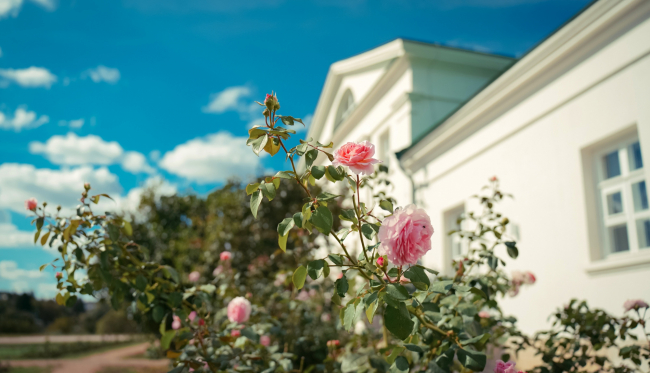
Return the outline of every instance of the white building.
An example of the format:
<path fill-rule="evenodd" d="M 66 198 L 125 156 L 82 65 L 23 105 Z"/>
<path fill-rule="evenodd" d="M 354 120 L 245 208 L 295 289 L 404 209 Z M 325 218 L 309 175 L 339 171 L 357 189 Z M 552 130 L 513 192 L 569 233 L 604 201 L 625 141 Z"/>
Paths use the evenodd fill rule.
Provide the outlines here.
<path fill-rule="evenodd" d="M 331 66 L 309 133 L 311 137 L 336 144 L 367 139 L 377 145 L 379 158 L 389 163 L 396 188 L 393 194 L 401 206 L 413 202 L 427 209 L 435 229 L 433 248 L 424 259 L 425 263 L 445 271 L 458 247 L 445 233 L 454 228 L 454 217 L 471 207 L 469 197 L 479 190 L 493 174 L 499 177 L 502 189 L 516 197 L 499 207 L 518 229 L 520 257 L 508 264 L 508 270 L 530 270 L 537 275 L 537 285 L 523 289 L 516 299 L 504 301 L 506 310 L 520 319 L 520 327 L 528 333 L 547 327 L 547 316 L 574 297 L 621 316 L 623 301 L 634 298 L 650 299 L 650 214 L 645 181 L 650 179 L 650 0 L 603 0 L 594 3 L 519 60 L 399 39 Z"/>

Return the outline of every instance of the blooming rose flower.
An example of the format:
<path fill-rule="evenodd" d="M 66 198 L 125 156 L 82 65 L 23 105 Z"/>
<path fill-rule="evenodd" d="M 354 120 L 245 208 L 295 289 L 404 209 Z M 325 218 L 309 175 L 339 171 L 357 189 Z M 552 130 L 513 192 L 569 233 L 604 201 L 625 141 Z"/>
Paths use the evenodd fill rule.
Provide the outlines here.
<path fill-rule="evenodd" d="M 526 281 L 524 281 L 528 284 L 532 284 L 531 285 L 535 283 L 536 282 L 536 278 L 534 274 L 531 272 L 529 271 L 525 273 L 526 275 Z"/>
<path fill-rule="evenodd" d="M 479 317 L 484 318 L 490 318 L 490 316 L 491 316 L 489 312 L 484 310 L 485 311 L 480 311 L 478 314 Z"/>
<path fill-rule="evenodd" d="M 331 319 L 331 315 L 328 313 L 323 313 L 321 316 L 321 321 L 325 322 L 329 322 Z"/>
<path fill-rule="evenodd" d="M 236 330 L 236 329 L 231 331 L 231 336 L 233 337 L 237 337 L 241 336 L 241 334 L 240 330 Z"/>
<path fill-rule="evenodd" d="M 212 274 L 216 277 L 216 276 L 220 275 L 223 271 L 223 267 L 221 264 L 214 269 Z"/>
<path fill-rule="evenodd" d="M 504 362 L 500 360 L 496 362 L 496 366 L 494 372 L 497 373 L 516 373 L 515 367 L 515 363 L 510 361 L 511 362 Z"/>
<path fill-rule="evenodd" d="M 37 201 L 35 198 L 31 198 L 25 201 L 25 208 L 28 210 L 34 211 L 37 207 Z"/>
<path fill-rule="evenodd" d="M 348 166 L 352 172 L 358 175 L 361 174 L 371 175 L 374 171 L 373 165 L 377 163 L 382 163 L 379 160 L 372 158 L 375 152 L 374 145 L 367 141 L 364 141 L 360 143 L 349 142 L 340 147 L 334 154 L 334 160 L 332 163 L 335 167 L 342 166 Z"/>
<path fill-rule="evenodd" d="M 200 278 L 200 273 L 197 271 L 192 271 L 188 276 L 189 281 L 194 282 L 198 282 Z"/>
<path fill-rule="evenodd" d="M 296 297 L 297 300 L 302 301 L 306 301 L 310 299 L 310 296 L 308 292 L 303 289 L 299 293 Z"/>
<path fill-rule="evenodd" d="M 260 344 L 264 346 L 269 346 L 271 342 L 271 338 L 267 335 L 264 335 L 260 337 Z"/>
<path fill-rule="evenodd" d="M 284 284 L 285 280 L 286 282 L 287 274 L 285 273 L 278 273 L 274 282 L 274 286 L 278 287 Z"/>
<path fill-rule="evenodd" d="M 385 263 L 383 256 L 381 256 L 377 259 L 376 263 L 378 267 L 383 267 Z"/>
<path fill-rule="evenodd" d="M 197 316 L 197 315 L 196 311 L 193 311 L 189 314 L 188 319 L 192 322 L 193 322 Z"/>
<path fill-rule="evenodd" d="M 429 217 L 423 209 L 419 209 L 415 205 L 411 204 L 403 208 L 399 208 L 395 210 L 394 214 L 385 219 L 378 233 L 378 237 L 381 242 L 379 249 L 380 255 L 386 255 L 389 260 L 398 267 L 407 264 L 415 264 L 425 253 L 431 249 L 431 237 L 434 231 Z"/>
<path fill-rule="evenodd" d="M 648 308 L 649 306 L 647 303 L 642 300 L 638 299 L 636 300 L 629 300 L 624 303 L 624 306 L 625 312 L 629 311 L 633 309 L 644 308 Z"/>
<path fill-rule="evenodd" d="M 221 261 L 225 261 L 230 260 L 232 255 L 231 253 L 227 251 L 224 251 L 220 253 L 220 259 Z"/>
<path fill-rule="evenodd" d="M 179 316 L 173 315 L 172 329 L 177 330 L 181 328 L 181 320 Z"/>
<path fill-rule="evenodd" d="M 232 322 L 241 323 L 245 322 L 249 319 L 252 307 L 249 301 L 243 297 L 237 297 L 230 301 L 227 307 L 227 311 L 228 319 Z"/>

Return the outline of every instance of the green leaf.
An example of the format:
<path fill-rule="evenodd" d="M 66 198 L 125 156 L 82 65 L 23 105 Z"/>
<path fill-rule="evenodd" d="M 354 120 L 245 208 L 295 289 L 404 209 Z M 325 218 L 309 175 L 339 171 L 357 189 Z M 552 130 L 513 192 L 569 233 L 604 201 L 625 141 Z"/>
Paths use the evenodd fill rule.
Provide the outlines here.
<path fill-rule="evenodd" d="M 389 364 L 393 364 L 394 363 L 396 358 L 405 350 L 405 347 L 401 346 L 398 346 L 394 347 L 391 353 L 386 359 L 386 360 Z"/>
<path fill-rule="evenodd" d="M 292 217 L 290 218 L 286 218 L 282 220 L 283 221 L 278 224 L 277 231 L 280 236 L 286 236 L 294 225 L 295 225 L 295 221 Z"/>
<path fill-rule="evenodd" d="M 330 268 L 328 263 L 324 260 L 323 261 L 324 265 L 323 266 L 323 275 L 326 279 L 329 276 L 330 272 Z"/>
<path fill-rule="evenodd" d="M 161 347 L 164 351 L 165 350 L 169 349 L 171 342 L 175 336 L 176 335 L 176 331 L 174 330 L 170 330 L 165 332 L 166 333 L 162 335 L 161 340 Z"/>
<path fill-rule="evenodd" d="M 424 353 L 424 351 L 420 346 L 413 344 L 404 344 L 405 347 L 410 351 L 416 352 L 419 353 Z"/>
<path fill-rule="evenodd" d="M 362 234 L 369 240 L 372 240 L 377 232 L 378 232 L 378 227 L 373 224 L 363 224 L 361 227 Z"/>
<path fill-rule="evenodd" d="M 485 292 L 482 290 L 475 287 L 472 287 L 470 290 L 470 292 L 483 298 L 487 300 L 488 300 L 488 298 Z"/>
<path fill-rule="evenodd" d="M 323 269 L 325 265 L 325 261 L 321 259 L 317 260 L 315 260 L 308 263 L 307 271 L 310 277 L 314 280 L 315 280 L 321 276 L 323 272 Z"/>
<path fill-rule="evenodd" d="M 471 339 L 459 341 L 464 346 L 468 345 L 469 344 L 482 344 L 486 342 L 489 339 L 490 335 L 489 333 L 485 333 L 475 337 L 471 338 Z"/>
<path fill-rule="evenodd" d="M 351 331 L 354 326 L 356 321 L 357 309 L 357 304 L 356 302 L 352 302 L 347 305 L 344 311 L 343 325 L 347 331 Z"/>
<path fill-rule="evenodd" d="M 142 292 L 146 290 L 147 282 L 146 278 L 143 275 L 139 274 L 136 279 L 135 285 L 136 289 Z"/>
<path fill-rule="evenodd" d="M 327 192 L 324 192 L 320 194 L 315 198 L 319 201 L 330 201 L 340 196 L 338 195 L 332 194 Z"/>
<path fill-rule="evenodd" d="M 399 309 L 390 306 L 386 307 L 384 314 L 384 323 L 387 329 L 398 338 L 402 340 L 406 339 L 411 333 L 413 329 L 414 323 L 411 319 L 410 315 L 404 303 L 399 303 Z"/>
<path fill-rule="evenodd" d="M 44 264 L 39 267 L 39 271 L 41 271 L 41 272 L 46 268 L 49 263 L 45 263 L 47 264 Z"/>
<path fill-rule="evenodd" d="M 275 187 L 273 183 L 262 183 L 260 187 L 261 190 L 264 196 L 270 201 L 274 199 L 276 195 L 276 191 Z"/>
<path fill-rule="evenodd" d="M 411 266 L 408 270 L 404 272 L 404 277 L 408 278 L 413 284 L 417 288 L 421 290 L 427 290 L 430 285 L 430 279 L 422 268 L 415 266 Z M 422 284 L 425 286 L 418 286 L 418 284 Z"/>
<path fill-rule="evenodd" d="M 288 239 L 288 235 L 284 236 L 279 235 L 278 238 L 278 244 L 282 251 L 285 252 L 286 252 L 286 244 Z"/>
<path fill-rule="evenodd" d="M 516 259 L 518 256 L 519 255 L 518 250 L 516 246 L 516 242 L 505 242 L 505 244 L 507 248 L 507 252 L 510 257 L 514 259 Z"/>
<path fill-rule="evenodd" d="M 298 290 L 302 288 L 304 285 L 306 279 L 307 273 L 307 269 L 303 266 L 299 266 L 295 271 L 292 277 L 292 280 L 295 286 Z"/>
<path fill-rule="evenodd" d="M 395 283 L 391 283 L 386 285 L 386 290 L 388 295 L 390 296 L 394 299 L 399 301 L 403 300 L 407 300 L 411 298 L 407 290 L 404 286 Z"/>
<path fill-rule="evenodd" d="M 345 275 L 341 278 L 336 280 L 335 283 L 335 287 L 337 294 L 341 297 L 345 297 L 346 294 L 349 289 L 349 285 L 347 279 Z"/>
<path fill-rule="evenodd" d="M 72 307 L 76 304 L 77 300 L 77 296 L 73 295 L 67 299 L 65 303 L 67 307 Z"/>
<path fill-rule="evenodd" d="M 318 155 L 318 150 L 314 149 L 310 149 L 312 150 L 307 151 L 305 155 L 305 157 L 306 167 L 309 168 L 311 167 L 313 163 L 316 159 Z"/>
<path fill-rule="evenodd" d="M 487 258 L 488 265 L 493 269 L 491 270 L 496 270 L 496 269 L 498 266 L 498 258 L 494 257 L 495 256 L 491 256 Z"/>
<path fill-rule="evenodd" d="M 293 179 L 293 175 L 292 177 L 293 172 L 289 171 L 280 171 L 273 177 L 276 178 L 289 179 Z"/>
<path fill-rule="evenodd" d="M 37 230 L 41 230 L 43 226 L 44 222 L 44 218 L 42 217 L 40 217 L 36 219 L 36 226 Z"/>
<path fill-rule="evenodd" d="M 345 172 L 341 169 L 343 168 L 337 168 L 331 165 L 327 167 L 326 172 L 332 179 L 338 181 L 343 180 L 344 176 L 345 178 Z"/>
<path fill-rule="evenodd" d="M 157 306 L 153 308 L 152 316 L 155 322 L 160 323 L 167 312 L 165 308 L 161 306 Z"/>
<path fill-rule="evenodd" d="M 44 234 L 41 238 L 41 244 L 43 247 L 46 243 L 50 235 L 50 232 L 48 232 Z"/>
<path fill-rule="evenodd" d="M 251 211 L 254 217 L 257 218 L 258 208 L 262 201 L 262 193 L 260 190 L 256 190 L 251 196 L 250 201 L 250 205 Z"/>
<path fill-rule="evenodd" d="M 388 270 L 390 271 L 387 272 L 388 276 L 394 278 L 398 276 L 399 274 L 399 270 L 395 267 L 392 268 Z"/>
<path fill-rule="evenodd" d="M 259 153 L 263 150 L 266 145 L 268 141 L 268 137 L 265 133 L 265 135 L 259 137 L 250 142 L 250 144 L 255 154 L 259 156 Z"/>
<path fill-rule="evenodd" d="M 380 208 L 381 208 L 386 211 L 388 211 L 391 213 L 393 213 L 394 212 L 393 203 L 387 200 L 381 200 L 379 204 Z"/>
<path fill-rule="evenodd" d="M 366 315 L 369 322 L 372 323 L 374 316 L 379 304 L 379 300 L 375 299 L 373 302 L 366 306 Z"/>
<path fill-rule="evenodd" d="M 319 206 L 313 214 L 310 221 L 322 234 L 328 235 L 332 229 L 333 223 L 333 218 L 331 212 L 327 207 L 323 206 Z"/>
<path fill-rule="evenodd" d="M 169 266 L 165 266 L 164 265 L 163 270 L 164 273 L 167 278 L 171 278 L 175 283 L 180 283 L 180 281 L 179 276 L 177 272 L 173 267 Z"/>
<path fill-rule="evenodd" d="M 355 213 L 353 209 L 342 209 L 340 214 L 339 217 L 343 220 L 350 221 L 358 225 L 358 221 Z"/>
<path fill-rule="evenodd" d="M 475 371 L 481 371 L 485 368 L 486 362 L 486 355 L 482 352 L 481 352 L 465 348 L 467 349 L 459 349 L 457 352 L 458 359 L 461 364 L 466 368 Z"/>
<path fill-rule="evenodd" d="M 437 293 L 446 293 L 452 288 L 453 284 L 453 280 L 446 280 L 444 281 L 437 281 L 432 284 L 431 285 L 429 290 L 432 292 Z"/>
<path fill-rule="evenodd" d="M 325 174 L 326 169 L 325 166 L 313 166 L 311 169 L 311 173 L 314 178 L 317 179 L 321 179 Z"/>
<path fill-rule="evenodd" d="M 389 373 L 408 373 L 410 369 L 408 361 L 405 357 L 399 356 L 391 366 L 389 370 Z"/>
<path fill-rule="evenodd" d="M 340 241 L 344 241 L 345 239 L 351 231 L 351 229 L 346 227 L 342 228 L 341 228 L 336 234 Z"/>
<path fill-rule="evenodd" d="M 343 259 L 340 255 L 336 254 L 329 254 L 328 257 L 335 265 L 342 265 L 343 263 Z"/>

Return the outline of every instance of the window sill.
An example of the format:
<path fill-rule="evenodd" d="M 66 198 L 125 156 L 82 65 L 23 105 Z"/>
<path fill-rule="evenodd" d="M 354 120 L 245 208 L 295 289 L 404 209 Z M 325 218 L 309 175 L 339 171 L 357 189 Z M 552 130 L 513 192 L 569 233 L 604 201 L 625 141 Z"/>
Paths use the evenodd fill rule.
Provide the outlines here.
<path fill-rule="evenodd" d="M 590 263 L 586 270 L 590 274 L 598 274 L 610 272 L 614 272 L 628 269 L 650 265 L 650 249 L 641 249 L 643 250 L 632 253 L 614 255 L 601 260 Z"/>

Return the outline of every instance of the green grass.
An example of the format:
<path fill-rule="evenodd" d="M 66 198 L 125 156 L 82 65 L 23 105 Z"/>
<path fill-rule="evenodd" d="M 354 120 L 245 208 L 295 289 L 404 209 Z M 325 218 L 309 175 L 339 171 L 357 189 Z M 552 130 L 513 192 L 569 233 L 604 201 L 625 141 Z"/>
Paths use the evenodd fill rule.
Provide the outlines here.
<path fill-rule="evenodd" d="M 62 358 L 77 358 L 87 356 L 93 354 L 107 351 L 112 349 L 129 346 L 140 342 L 132 341 L 126 342 L 86 342 L 64 343 L 31 344 L 17 345 L 2 345 L 0 348 L 0 360 L 33 359 Z"/>

